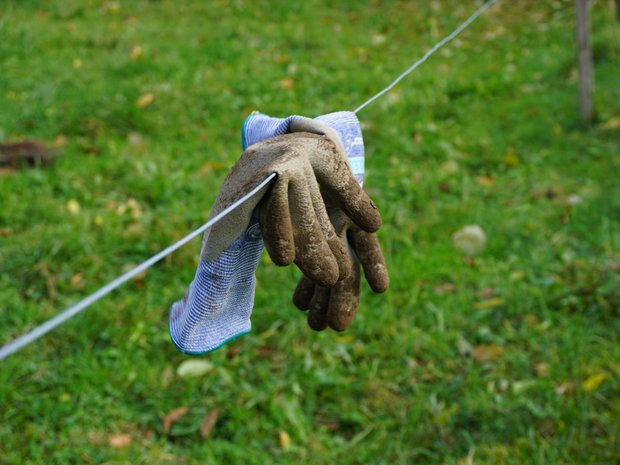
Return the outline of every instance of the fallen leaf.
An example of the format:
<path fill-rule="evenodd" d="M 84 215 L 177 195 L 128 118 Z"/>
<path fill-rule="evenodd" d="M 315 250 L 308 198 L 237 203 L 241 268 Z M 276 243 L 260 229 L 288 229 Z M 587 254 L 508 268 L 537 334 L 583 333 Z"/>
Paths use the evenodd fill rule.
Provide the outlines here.
<path fill-rule="evenodd" d="M 535 363 L 534 369 L 538 377 L 548 377 L 550 373 L 550 369 L 548 363 L 544 362 L 540 362 L 536 364 Z"/>
<path fill-rule="evenodd" d="M 528 328 L 532 328 L 538 325 L 539 324 L 539 320 L 537 316 L 530 314 L 526 314 L 523 316 L 523 320 L 526 324 Z"/>
<path fill-rule="evenodd" d="M 374 32 L 371 36 L 371 43 L 374 45 L 380 45 L 386 42 L 387 39 L 385 35 L 380 33 Z"/>
<path fill-rule="evenodd" d="M 439 169 L 442 174 L 447 175 L 453 174 L 458 172 L 459 170 L 459 165 L 456 161 L 452 160 L 448 160 L 440 165 Z"/>
<path fill-rule="evenodd" d="M 613 117 L 600 125 L 599 128 L 602 129 L 606 130 L 615 129 L 619 129 L 620 127 L 620 117 Z"/>
<path fill-rule="evenodd" d="M 195 377 L 199 377 L 204 375 L 213 370 L 214 366 L 210 361 L 201 359 L 189 359 L 181 363 L 177 369 L 177 375 L 182 378 Z"/>
<path fill-rule="evenodd" d="M 225 163 L 217 162 L 210 161 L 205 163 L 200 167 L 198 171 L 200 175 L 204 175 L 211 172 L 217 171 L 225 167 Z"/>
<path fill-rule="evenodd" d="M 289 77 L 287 77 L 280 80 L 279 83 L 280 88 L 285 89 L 291 89 L 294 87 L 294 83 L 295 84 L 293 79 Z"/>
<path fill-rule="evenodd" d="M 74 199 L 70 199 L 67 203 L 66 207 L 70 214 L 77 215 L 80 211 L 80 205 L 78 201 Z"/>
<path fill-rule="evenodd" d="M 491 362 L 499 358 L 503 355 L 504 351 L 502 347 L 495 344 L 485 344 L 474 347 L 472 354 L 472 358 L 479 363 L 486 363 Z"/>
<path fill-rule="evenodd" d="M 597 373 L 588 377 L 583 383 L 582 387 L 585 392 L 591 392 L 597 390 L 599 387 L 609 376 L 605 373 Z"/>
<path fill-rule="evenodd" d="M 82 272 L 77 273 L 71 277 L 70 281 L 72 286 L 75 287 L 81 288 L 83 285 L 83 276 L 84 276 Z"/>
<path fill-rule="evenodd" d="M 272 355 L 273 353 L 273 348 L 268 344 L 264 344 L 262 345 L 257 347 L 256 350 L 259 356 L 268 357 Z"/>
<path fill-rule="evenodd" d="M 200 433 L 201 437 L 206 439 L 210 434 L 217 421 L 219 414 L 219 410 L 213 410 L 206 415 L 200 428 Z"/>
<path fill-rule="evenodd" d="M 142 57 L 143 53 L 143 50 L 141 46 L 137 45 L 135 46 L 134 46 L 131 52 L 131 54 L 132 58 L 136 60 Z"/>
<path fill-rule="evenodd" d="M 88 440 L 91 444 L 97 445 L 101 445 L 105 443 L 106 442 L 105 437 L 105 433 L 104 433 L 100 431 L 88 431 L 85 435 Z"/>
<path fill-rule="evenodd" d="M 108 437 L 108 445 L 114 448 L 124 448 L 130 445 L 132 441 L 132 437 L 128 434 L 113 434 Z"/>
<path fill-rule="evenodd" d="M 280 64 L 286 64 L 289 60 L 289 59 L 288 55 L 279 52 L 275 55 L 274 59 L 275 63 Z"/>
<path fill-rule="evenodd" d="M 462 228 L 453 234 L 452 239 L 455 246 L 460 250 L 470 256 L 476 255 L 484 249 L 486 242 L 486 234 L 480 226 L 476 225 L 467 225 Z"/>
<path fill-rule="evenodd" d="M 315 421 L 318 425 L 323 427 L 331 432 L 337 431 L 341 428 L 340 422 L 336 419 L 328 417 L 318 412 L 315 416 Z"/>
<path fill-rule="evenodd" d="M 460 355 L 465 356 L 471 355 L 472 354 L 474 349 L 472 345 L 465 338 L 461 336 L 460 335 L 457 341 L 457 347 Z"/>
<path fill-rule="evenodd" d="M 105 3 L 104 3 L 102 7 L 102 11 L 105 13 L 118 14 L 120 11 L 120 3 L 116 1 L 110 1 Z"/>
<path fill-rule="evenodd" d="M 237 345 L 232 347 L 228 350 L 226 355 L 227 359 L 231 360 L 233 359 L 240 354 L 241 350 L 241 346 L 239 345 Z"/>
<path fill-rule="evenodd" d="M 441 181 L 437 183 L 437 187 L 441 192 L 446 193 L 448 194 L 452 192 L 452 188 L 451 187 L 448 183 L 444 181 Z"/>
<path fill-rule="evenodd" d="M 88 154 L 91 154 L 98 155 L 101 153 L 101 149 L 98 147 L 93 145 L 89 145 L 89 146 L 84 147 L 84 152 Z"/>
<path fill-rule="evenodd" d="M 65 135 L 59 134 L 61 135 L 56 136 L 53 142 L 53 145 L 56 147 L 60 147 L 64 146 L 68 143 L 68 139 Z"/>
<path fill-rule="evenodd" d="M 155 96 L 151 93 L 148 93 L 141 96 L 137 99 L 136 104 L 139 108 L 143 108 L 151 104 L 154 100 Z"/>
<path fill-rule="evenodd" d="M 134 132 L 130 132 L 127 136 L 127 142 L 131 145 L 135 147 L 140 147 L 144 145 L 144 141 L 142 136 L 140 133 Z"/>
<path fill-rule="evenodd" d="M 475 179 L 478 184 L 483 186 L 486 187 L 490 187 L 494 185 L 495 181 L 491 177 L 486 175 L 481 175 L 483 176 L 477 176 Z"/>
<path fill-rule="evenodd" d="M 562 383 L 554 388 L 555 393 L 558 395 L 562 396 L 573 393 L 575 390 L 575 386 L 573 382 L 568 381 L 563 383 Z"/>
<path fill-rule="evenodd" d="M 457 288 L 457 286 L 453 283 L 447 282 L 438 285 L 434 287 L 434 290 L 435 294 L 440 295 L 456 292 Z"/>
<path fill-rule="evenodd" d="M 478 293 L 481 298 L 486 299 L 490 299 L 494 297 L 495 297 L 495 290 L 492 286 L 487 286 L 482 289 Z"/>
<path fill-rule="evenodd" d="M 503 305 L 504 303 L 504 299 L 500 297 L 494 297 L 496 298 L 492 298 L 480 301 L 475 303 L 474 306 L 477 309 L 483 309 L 496 308 Z"/>
<path fill-rule="evenodd" d="M 286 450 L 290 447 L 291 441 L 291 439 L 287 432 L 281 430 L 278 432 L 279 440 L 279 444 L 281 449 Z"/>
<path fill-rule="evenodd" d="M 163 430 L 165 434 L 169 434 L 174 423 L 175 423 L 183 416 L 188 412 L 188 407 L 182 406 L 171 411 L 165 415 L 162 421 Z"/>

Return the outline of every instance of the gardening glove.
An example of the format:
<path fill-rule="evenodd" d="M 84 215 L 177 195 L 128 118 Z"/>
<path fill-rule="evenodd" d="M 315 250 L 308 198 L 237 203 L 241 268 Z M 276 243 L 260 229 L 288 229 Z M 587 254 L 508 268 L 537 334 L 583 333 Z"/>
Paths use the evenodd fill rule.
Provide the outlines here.
<path fill-rule="evenodd" d="M 249 199 L 205 233 L 201 255 L 196 275 L 183 300 L 172 305 L 169 327 L 172 341 L 181 352 L 193 354 L 208 352 L 249 331 L 251 327 L 250 317 L 256 284 L 255 273 L 263 246 L 256 207 L 270 186 L 263 182 L 271 172 L 279 175 L 271 185 L 277 199 L 283 200 L 282 192 L 287 189 L 295 201 L 289 211 L 290 227 L 301 225 L 293 233 L 295 256 L 290 253 L 274 254 L 278 263 L 289 263 L 291 259 L 316 281 L 329 286 L 348 273 L 346 249 L 335 240 L 335 234 L 323 206 L 317 182 L 321 182 L 347 214 L 363 229 L 374 231 L 380 226 L 380 218 L 373 204 L 356 182 L 344 156 L 349 153 L 357 154 L 358 162 L 354 165 L 363 170 L 363 148 L 359 124 L 353 113 L 341 112 L 323 116 L 321 121 L 300 117 L 280 119 L 259 115 L 251 115 L 244 124 L 242 135 L 244 148 L 252 144 L 229 174 L 210 213 L 212 218 L 248 193 L 255 191 Z M 290 239 L 289 229 L 275 225 L 268 233 L 273 237 Z M 293 130 L 302 131 L 310 130 L 316 134 L 302 133 L 265 141 L 261 144 L 256 142 Z M 283 206 L 275 201 L 264 207 L 270 212 L 282 211 Z M 285 244 L 281 250 L 293 251 L 289 244 Z M 331 137 L 316 135 L 329 133 Z"/>
<path fill-rule="evenodd" d="M 299 282 L 293 296 L 293 302 L 300 310 L 308 310 L 308 324 L 313 330 L 320 331 L 328 327 L 338 331 L 344 331 L 350 324 L 357 311 L 360 302 L 361 284 L 360 265 L 363 269 L 365 276 L 372 290 L 377 293 L 385 292 L 389 285 L 389 278 L 385 261 L 376 234 L 365 231 L 354 225 L 341 208 L 324 195 L 325 202 L 330 219 L 342 243 L 347 244 L 350 274 L 331 287 L 322 285 L 314 281 L 307 276 L 303 276 Z"/>

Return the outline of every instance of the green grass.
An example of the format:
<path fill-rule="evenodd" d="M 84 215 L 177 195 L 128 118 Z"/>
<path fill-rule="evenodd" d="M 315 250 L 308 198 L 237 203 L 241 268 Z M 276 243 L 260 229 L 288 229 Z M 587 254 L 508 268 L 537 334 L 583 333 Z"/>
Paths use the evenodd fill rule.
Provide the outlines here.
<path fill-rule="evenodd" d="M 192 279 L 201 243 L 198 239 L 41 340 L 0 363 L 0 464 L 262 464 L 469 464 L 615 464 L 620 462 L 620 132 L 620 26 L 608 1 L 592 2 L 598 122 L 587 128 L 579 122 L 572 0 L 501 2 L 388 95 L 361 112 L 367 153 L 367 188 L 383 212 L 382 242 L 393 280 L 389 292 L 378 297 L 365 289 L 361 311 L 347 333 L 313 333 L 289 300 L 299 272 L 275 267 L 265 255 L 259 271 L 252 332 L 206 357 L 214 368 L 201 378 L 179 378 L 175 370 L 187 357 L 177 352 L 167 336 L 167 312 Z M 0 179 L 0 342 L 17 337 L 203 223 L 225 174 L 240 154 L 239 125 L 254 108 L 275 116 L 320 114 L 357 107 L 468 16 L 476 2 L 365 2 L 138 1 L 134 2 L 3 0 L 0 15 L 0 140 L 34 138 L 62 143 L 60 159 L 51 169 L 4 173 Z M 490 238 L 485 252 L 468 261 L 452 246 L 451 235 L 465 224 L 479 224 Z M 182 405 L 190 409 L 165 435 L 161 418 Z M 220 417 L 207 440 L 198 431 L 205 415 L 216 409 Z M 129 444 L 122 448 L 109 445 L 119 433 Z M 150 92 L 152 104 L 140 108 L 136 101 Z M 283 431 L 291 438 L 287 448 L 280 440 Z"/>

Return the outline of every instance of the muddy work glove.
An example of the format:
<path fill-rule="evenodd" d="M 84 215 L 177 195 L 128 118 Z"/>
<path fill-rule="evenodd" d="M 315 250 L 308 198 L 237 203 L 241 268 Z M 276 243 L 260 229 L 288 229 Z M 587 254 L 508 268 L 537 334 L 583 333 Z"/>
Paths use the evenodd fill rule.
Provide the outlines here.
<path fill-rule="evenodd" d="M 341 208 L 334 203 L 328 195 L 323 194 L 330 219 L 341 241 L 347 244 L 350 274 L 332 286 L 325 286 L 313 280 L 306 275 L 301 278 L 294 293 L 293 302 L 300 310 L 308 310 L 308 324 L 313 330 L 321 331 L 329 327 L 337 331 L 343 331 L 349 326 L 359 307 L 361 288 L 361 278 L 360 267 L 363 268 L 366 279 L 373 291 L 377 293 L 385 292 L 389 285 L 389 278 L 385 261 L 375 234 L 363 230 L 353 224 Z"/>
<path fill-rule="evenodd" d="M 248 118 L 243 129 L 244 147 L 251 145 L 228 175 L 211 211 L 211 219 L 251 191 L 255 191 L 251 198 L 226 216 L 205 233 L 198 270 L 183 300 L 174 304 L 171 310 L 169 327 L 172 341 L 180 351 L 191 354 L 205 353 L 249 331 L 256 282 L 254 274 L 264 245 L 259 225 L 258 205 L 271 188 L 270 193 L 261 205 L 261 217 L 271 225 L 264 229 L 272 244 L 280 244 L 272 250 L 275 263 L 284 264 L 295 262 L 312 280 L 330 287 L 349 274 L 350 262 L 345 245 L 338 240 L 325 209 L 319 189 L 319 183 L 339 207 L 362 229 L 373 232 L 380 226 L 380 218 L 373 204 L 359 186 L 347 162 L 361 148 L 361 163 L 351 163 L 363 171 L 363 148 L 358 121 L 352 113 L 340 112 L 324 116 L 322 121 L 299 117 L 280 119 L 257 115 Z M 269 186 L 262 182 L 273 172 L 278 176 Z M 295 131 L 300 133 L 273 138 L 280 131 L 284 133 Z M 293 201 L 285 205 L 281 202 L 289 198 Z M 278 212 L 284 216 L 274 216 Z"/>

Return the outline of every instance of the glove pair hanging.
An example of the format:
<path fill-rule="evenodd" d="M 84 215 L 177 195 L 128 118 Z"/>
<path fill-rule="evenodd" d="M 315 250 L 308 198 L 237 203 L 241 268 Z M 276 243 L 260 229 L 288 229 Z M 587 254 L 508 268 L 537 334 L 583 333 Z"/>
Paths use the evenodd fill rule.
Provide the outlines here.
<path fill-rule="evenodd" d="M 264 244 L 276 265 L 285 266 L 295 263 L 304 274 L 295 291 L 293 301 L 299 309 L 308 310 L 308 323 L 312 329 L 321 330 L 329 326 L 336 330 L 344 330 L 350 323 L 358 307 L 361 287 L 360 267 L 363 267 L 367 281 L 375 292 L 384 292 L 388 285 L 387 269 L 375 234 L 381 222 L 375 205 L 361 188 L 363 177 L 363 145 L 359 123 L 352 112 L 338 112 L 312 119 L 297 116 L 281 119 L 255 114 L 248 117 L 242 130 L 242 143 L 245 151 L 224 182 L 211 212 L 214 216 L 254 189 L 272 172 L 278 175 L 273 182 L 259 190 L 247 201 L 206 232 L 196 275 L 183 300 L 173 305 L 170 318 L 170 332 L 173 342 L 181 351 L 194 354 L 207 352 L 250 330 L 250 319 L 256 282 L 254 275 Z"/>

